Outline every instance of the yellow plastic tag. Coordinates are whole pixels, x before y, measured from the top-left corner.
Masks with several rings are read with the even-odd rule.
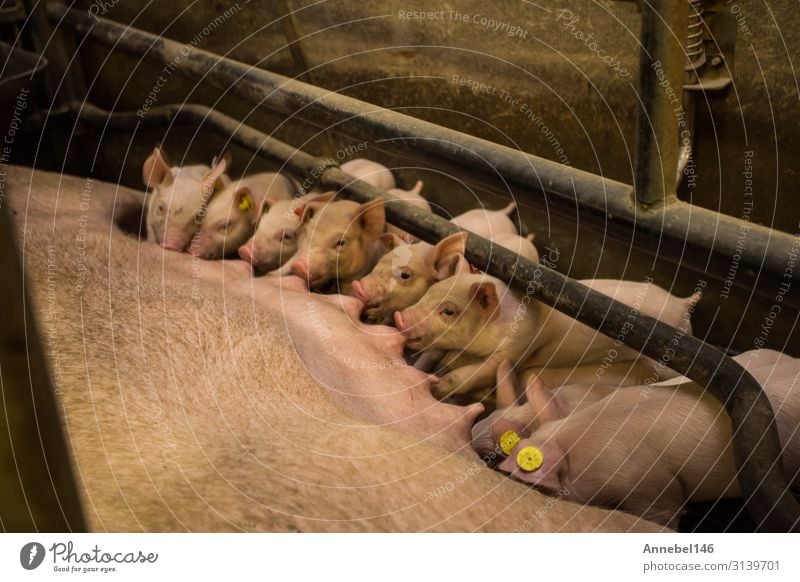
[[[509,455],[513,449],[520,441],[520,437],[513,430],[509,430],[502,434],[499,440],[499,444],[500,448],[505,455]]]
[[[252,198],[249,194],[245,194],[239,204],[239,209],[246,212],[247,211],[254,207],[254,203]]]
[[[516,460],[518,467],[524,471],[529,472],[533,472],[540,468],[543,462],[543,454],[539,449],[533,446],[526,446],[518,452]]]

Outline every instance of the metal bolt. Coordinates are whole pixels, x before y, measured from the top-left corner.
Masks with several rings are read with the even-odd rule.
[[[711,59],[711,64],[713,67],[717,67],[721,66],[723,62],[723,58],[721,56],[717,55]]]

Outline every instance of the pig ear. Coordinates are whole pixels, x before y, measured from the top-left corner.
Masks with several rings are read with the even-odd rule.
[[[473,302],[484,312],[488,315],[490,322],[499,316],[499,300],[497,294],[495,283],[489,281],[485,281],[480,283],[474,283],[470,289],[470,295]]]
[[[469,264],[463,255],[459,255],[456,260],[456,264],[453,275],[466,274],[470,274],[473,272]]]
[[[214,167],[221,163],[224,163],[226,170],[230,168],[232,164],[232,154],[230,150],[226,150],[219,156],[215,156],[212,160],[211,166]]]
[[[466,232],[459,232],[443,239],[437,243],[433,250],[433,266],[436,272],[436,280],[442,280],[454,275],[456,270],[459,266],[459,257],[463,258],[466,242],[468,235]]]
[[[213,167],[206,175],[203,180],[203,189],[212,196],[224,188],[223,176],[228,169],[230,164],[231,157],[227,153],[213,160]]]
[[[384,243],[386,253],[390,252],[396,248],[408,244],[403,238],[394,233],[385,233],[380,236],[380,241]]]
[[[306,224],[321,208],[330,202],[335,198],[336,194],[335,192],[329,192],[310,199],[302,208],[300,223],[302,225]]]
[[[275,198],[270,196],[265,196],[262,202],[262,205],[260,211],[260,215],[266,214],[270,210],[272,206],[279,201]]]
[[[356,213],[360,225],[368,240],[377,240],[384,231],[386,223],[385,218],[384,199],[378,198],[361,205]]]
[[[241,212],[251,215],[253,217],[257,216],[258,210],[253,199],[251,191],[249,187],[241,187],[234,193],[234,203]]]
[[[564,418],[563,407],[555,393],[547,389],[542,382],[537,376],[532,376],[527,380],[526,391],[526,395],[528,403],[533,415],[532,427],[539,427],[546,423]]]
[[[516,384],[511,361],[507,359],[500,364],[497,370],[496,377],[496,404],[498,409],[504,408],[508,408],[516,404],[517,397]]]
[[[547,442],[535,442],[531,439],[524,439],[512,450],[511,454],[502,461],[497,468],[511,475],[518,480],[552,491],[558,491],[563,489],[560,475],[566,470],[566,458],[564,453],[552,436]],[[517,456],[522,449],[529,446],[535,446],[542,453],[542,465],[534,471],[527,471],[517,465]]]
[[[170,168],[170,163],[160,146],[156,146],[153,151],[143,164],[143,182],[150,188],[154,188],[161,185],[168,185],[174,180]]]

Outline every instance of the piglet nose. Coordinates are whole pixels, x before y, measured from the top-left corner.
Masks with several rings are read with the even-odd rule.
[[[361,282],[357,280],[351,283],[351,286],[354,296],[363,303],[369,303],[369,297],[366,292]]]
[[[402,311],[395,311],[393,315],[396,326],[399,331],[405,331],[407,328],[406,321]]]
[[[173,241],[165,240],[162,245],[164,249],[174,251],[181,252],[185,249],[180,243]]]
[[[253,262],[253,252],[252,245],[242,245],[237,251],[240,258],[245,261],[252,264]]]
[[[290,264],[291,273],[301,277],[302,278],[307,281],[310,279],[309,271],[307,264],[301,261],[295,261]]]

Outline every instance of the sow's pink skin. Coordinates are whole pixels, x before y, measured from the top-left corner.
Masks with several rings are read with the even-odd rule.
[[[622,388],[598,385],[575,385],[549,390],[536,378],[529,378],[526,389],[527,403],[518,406],[510,363],[506,361],[498,371],[498,410],[473,427],[473,445],[481,455],[503,456],[497,445],[506,431],[514,431],[521,439],[497,467],[515,478],[550,492],[568,491],[571,500],[619,508],[659,523],[676,527],[685,502],[711,500],[739,495],[729,419],[720,403],[697,385],[682,377],[658,384]],[[800,360],[770,350],[755,350],[735,357],[762,385],[775,412],[783,451],[783,462],[791,487],[800,486]],[[517,458],[525,447],[535,447],[541,454],[541,466],[532,470]]]
[[[432,378],[410,366],[403,359],[403,337],[393,327],[365,325],[359,321],[362,305],[357,299],[348,296],[310,294],[302,278],[291,276],[253,279],[245,265],[240,262],[203,262],[194,265],[176,259],[169,268],[198,278],[205,292],[220,291],[226,296],[252,297],[254,310],[275,312],[281,315],[289,333],[293,348],[312,376],[327,389],[329,396],[348,412],[369,422],[406,432],[451,451],[472,458],[477,458],[470,444],[470,427],[485,408],[480,404],[464,407],[441,403],[432,397],[430,389]]]

